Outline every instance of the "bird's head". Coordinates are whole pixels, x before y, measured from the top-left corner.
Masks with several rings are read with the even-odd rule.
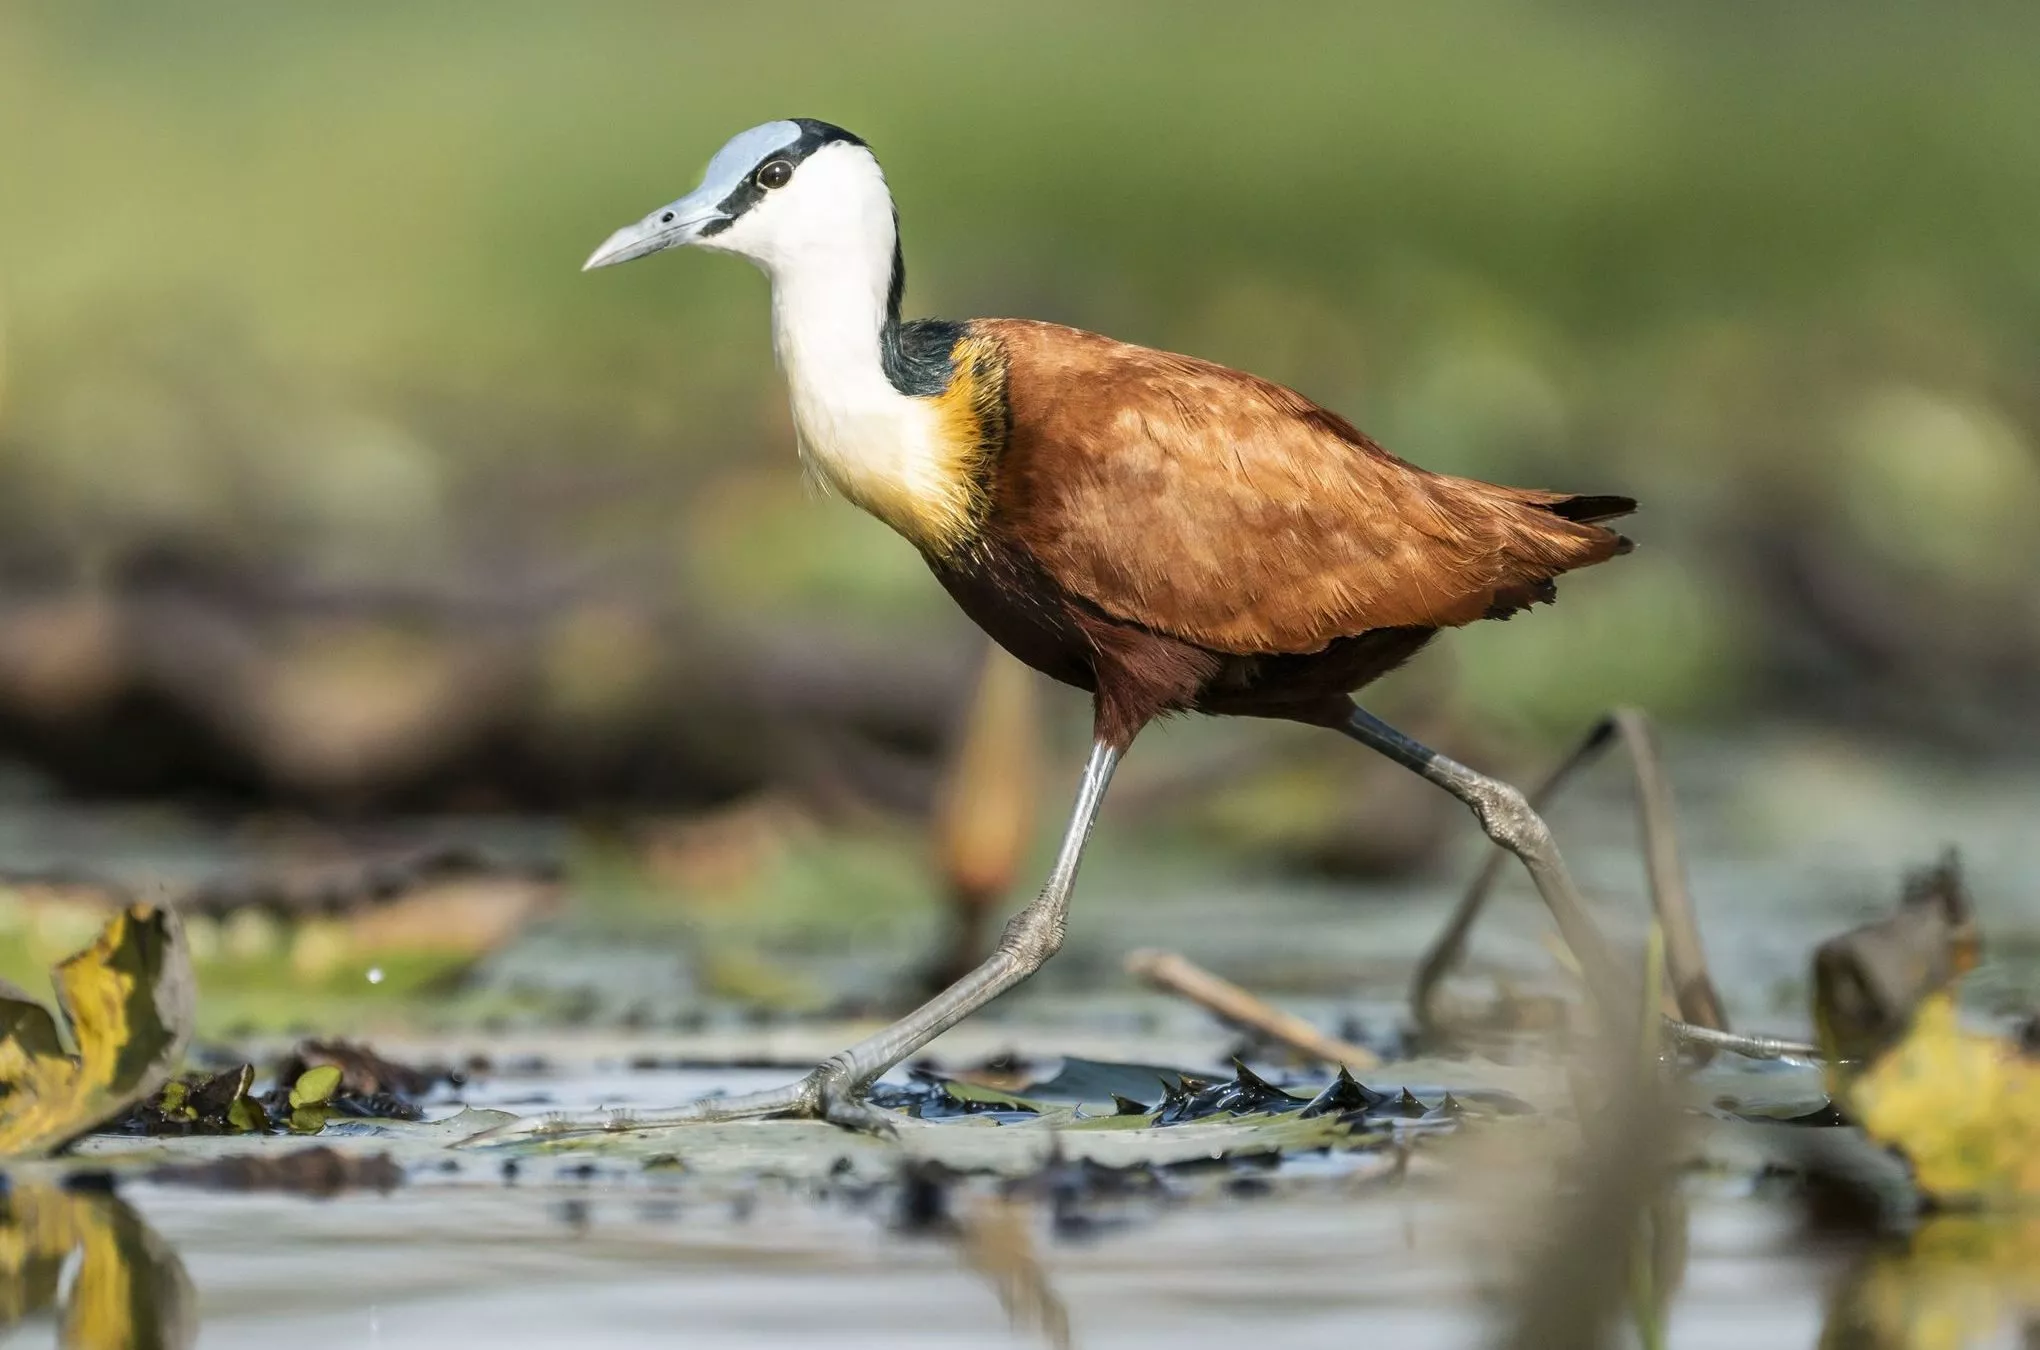
[[[583,271],[608,266],[685,244],[747,256],[772,274],[805,258],[839,258],[845,250],[892,252],[895,236],[892,200],[876,160],[862,139],[838,127],[811,119],[771,121],[739,133],[713,155],[699,186],[685,196],[616,231],[587,259]]]

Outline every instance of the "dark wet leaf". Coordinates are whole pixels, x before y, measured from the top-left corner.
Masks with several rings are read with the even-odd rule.
[[[1370,1111],[1393,1099],[1389,1094],[1374,1091],[1362,1085],[1342,1066],[1335,1079],[1302,1107],[1300,1114],[1306,1118]]]
[[[915,1069],[908,1084],[875,1084],[868,1097],[873,1104],[887,1110],[897,1111],[914,1118],[932,1121],[967,1116],[984,1116],[1000,1120],[1023,1120],[1040,1115],[1043,1107],[981,1084],[950,1079],[925,1069]]]
[[[1300,1109],[1308,1100],[1282,1091],[1255,1074],[1242,1063],[1235,1061],[1235,1077],[1229,1081],[1191,1085],[1195,1080],[1182,1080],[1187,1090],[1167,1099],[1157,1117],[1157,1124],[1170,1125],[1221,1115],[1241,1115],[1288,1112]]]
[[[237,1134],[268,1131],[268,1114],[261,1103],[250,1094],[255,1074],[252,1066],[244,1065],[208,1076],[174,1079],[163,1086],[151,1099],[140,1103],[121,1120],[108,1125],[113,1133],[164,1136]]]
[[[1156,1096],[1157,1084],[1178,1082],[1186,1076],[1183,1070],[1169,1066],[1089,1060],[1076,1057],[1065,1057],[1053,1076],[1024,1085],[1019,1092],[1030,1100],[1104,1104],[1121,1097],[1145,1102]]]

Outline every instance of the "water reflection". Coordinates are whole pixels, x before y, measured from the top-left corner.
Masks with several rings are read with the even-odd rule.
[[[1036,1248],[1035,1206],[1024,1198],[985,1196],[965,1210],[958,1223],[956,1237],[966,1266],[991,1286],[1014,1329],[1037,1334],[1053,1350],[1073,1350],[1069,1311],[1054,1289]]]
[[[1108,1345],[1167,1326],[1195,1272],[1225,1273],[1184,1331],[1183,1345],[1224,1343],[1286,1306],[1304,1316],[1366,1309],[1403,1316],[1413,1345],[1485,1343],[1454,1304],[1459,1256],[1450,1243],[1432,1242],[1416,1263],[1398,1262],[1386,1214],[1358,1196],[1341,1205],[1313,1186],[1252,1201],[1213,1196],[1179,1205],[1165,1234],[1153,1212],[1108,1229],[1094,1225],[1076,1266],[1047,1196],[965,1183],[948,1187],[930,1217],[892,1227],[895,1240],[938,1240],[985,1290],[944,1306],[958,1321],[957,1344],[974,1343],[995,1295],[1012,1327],[1047,1350]],[[1825,1262],[1789,1235],[1790,1211],[1750,1201],[1730,1201],[1734,1225],[1718,1201],[1694,1200],[1673,1188],[1632,1235],[1626,1258],[1603,1262],[1602,1276],[1626,1287],[1630,1326],[1606,1343],[1681,1345],[1686,1331],[1794,1325],[1791,1339],[1827,1350],[1961,1350],[2040,1345],[2040,1219],[1950,1215],[1923,1221],[1908,1237],[1864,1247],[1829,1294],[1817,1336],[1805,1282],[1770,1286],[1754,1308],[1733,1293],[1753,1261],[1809,1255],[1808,1278]],[[439,1273],[415,1289],[424,1304],[454,1303],[460,1317],[496,1323],[493,1345],[586,1344],[520,1305],[504,1274],[526,1270],[536,1249],[557,1274],[563,1231],[540,1207],[560,1204],[560,1192],[536,1188],[418,1197],[402,1218],[384,1201],[308,1206],[261,1246],[301,1259],[276,1265],[211,1310],[215,1333],[288,1330],[331,1329],[335,1302],[304,1291],[305,1262],[329,1265],[336,1245],[361,1261],[399,1230],[409,1236],[383,1272],[428,1263]],[[197,1300],[178,1253],[116,1194],[18,1181],[0,1200],[0,1341],[30,1322],[57,1329],[57,1344],[94,1350],[180,1350],[197,1342]],[[701,1230],[703,1206],[623,1223],[601,1201],[553,1211],[580,1234],[570,1267],[591,1297],[623,1290],[627,1308],[684,1304],[745,1345],[810,1344],[808,1330],[740,1299],[718,1302],[712,1288],[729,1283],[731,1252],[749,1251],[744,1272],[798,1302],[847,1274],[896,1282],[902,1306],[919,1307],[951,1276],[912,1258],[878,1266],[824,1259],[842,1236],[841,1216],[782,1214],[783,1239],[748,1228],[745,1245],[725,1248]],[[241,1199],[220,1195],[176,1225],[194,1261],[246,1260],[250,1249]],[[1714,1235],[1688,1249],[1688,1204],[1707,1212]],[[384,1314],[413,1319],[422,1339],[431,1317],[385,1306]],[[500,1231],[499,1242],[476,1244],[477,1230]],[[659,1234],[686,1232],[687,1240],[665,1248]],[[621,1332],[618,1344],[666,1343]],[[201,1197],[178,1192],[163,1201],[183,1206]],[[1682,1276],[1693,1265],[1704,1271],[1694,1286]],[[1428,1198],[1397,1207],[1423,1213]]]
[[[1925,1221],[1905,1240],[1872,1248],[1854,1265],[1829,1307],[1820,1350],[1962,1350],[1965,1346],[2040,1345],[2040,1218],[1946,1214]]]
[[[181,1350],[195,1342],[197,1323],[192,1285],[174,1250],[112,1191],[18,1182],[0,1200],[0,1334],[45,1311],[57,1314],[60,1346],[82,1350]],[[76,1272],[66,1289],[61,1276],[73,1253],[79,1254]]]

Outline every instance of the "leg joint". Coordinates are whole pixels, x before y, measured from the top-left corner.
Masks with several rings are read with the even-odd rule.
[[[1484,778],[1473,790],[1470,803],[1484,830],[1492,840],[1518,853],[1534,850],[1550,841],[1549,828],[1521,792],[1512,785]]]
[[[1054,955],[1063,943],[1066,921],[1065,915],[1056,908],[1036,903],[1028,906],[1013,916],[1006,925],[999,948],[1017,958],[1026,970],[1031,971]]]

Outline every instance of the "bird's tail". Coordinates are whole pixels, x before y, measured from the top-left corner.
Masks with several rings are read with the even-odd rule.
[[[1550,514],[1578,524],[1596,524],[1629,515],[1637,510],[1636,499],[1614,494],[1568,494],[1518,490],[1521,496],[1530,504]],[[1631,552],[1635,544],[1626,536],[1609,530],[1616,540],[1612,553],[1603,556],[1618,556]]]
[[[1559,495],[1536,501],[1541,508],[1562,518],[1580,523],[1596,523],[1625,516],[1637,511],[1637,502],[1627,496],[1604,494],[1600,495]]]

